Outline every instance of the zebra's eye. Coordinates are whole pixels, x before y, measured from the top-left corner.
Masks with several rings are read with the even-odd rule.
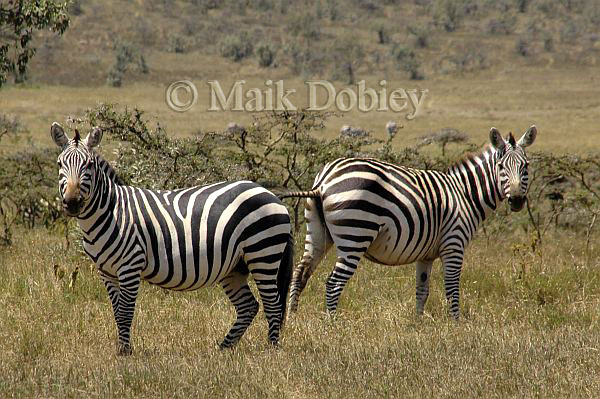
[[[500,164],[499,162],[498,167],[501,172],[504,168],[503,164],[501,163]]]

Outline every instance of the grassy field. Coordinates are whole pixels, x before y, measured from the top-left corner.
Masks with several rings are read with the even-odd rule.
[[[318,269],[301,300],[299,311],[286,324],[280,349],[270,349],[266,337],[266,324],[262,311],[235,350],[219,351],[216,345],[231,324],[234,312],[218,287],[187,293],[173,293],[144,284],[139,297],[133,331],[134,356],[123,359],[115,355],[116,330],[107,296],[100,281],[86,259],[64,248],[64,241],[40,231],[22,233],[13,248],[0,250],[0,354],[0,397],[250,397],[289,398],[342,397],[598,397],[600,393],[600,325],[600,267],[597,248],[593,246],[588,258],[583,258],[580,236],[549,237],[539,256],[528,251],[513,252],[510,245],[529,241],[524,235],[501,238],[488,245],[483,237],[476,241],[467,255],[462,280],[462,310],[464,317],[457,323],[447,317],[439,264],[435,263],[432,291],[423,319],[414,315],[414,266],[390,268],[366,263],[362,265],[344,293],[338,318],[332,321],[324,314],[324,280],[332,265],[331,257]],[[69,274],[76,265],[82,269],[73,287],[69,289]],[[59,280],[54,276],[54,263],[66,270],[66,276]],[[553,244],[558,237],[564,246]]]
[[[348,124],[370,130],[378,137],[385,137],[385,125],[388,120],[397,120],[405,126],[394,142],[399,146],[413,145],[418,137],[445,127],[453,127],[467,132],[473,142],[481,144],[487,141],[490,127],[495,126],[505,134],[511,131],[520,134],[533,123],[537,124],[540,133],[534,149],[561,152],[583,152],[600,150],[598,127],[594,122],[600,118],[600,85],[595,84],[595,69],[589,68],[579,72],[573,69],[553,70],[543,73],[537,68],[518,70],[521,78],[517,80],[508,72],[497,75],[490,71],[464,77],[414,82],[401,80],[388,82],[388,87],[429,89],[421,114],[411,121],[393,112],[363,112],[355,110],[330,120],[324,133],[330,138],[338,134],[341,125]],[[231,120],[248,124],[252,119],[252,113],[228,112],[208,112],[208,85],[198,79],[199,100],[194,108],[184,113],[177,113],[168,108],[164,98],[167,82],[152,85],[139,83],[123,88],[77,88],[58,86],[47,86],[24,88],[10,88],[0,91],[0,107],[4,112],[18,116],[35,141],[41,145],[50,145],[49,127],[53,121],[64,122],[68,116],[82,116],[85,108],[93,107],[100,102],[115,102],[128,107],[137,107],[145,111],[149,117],[160,121],[172,135],[186,136],[198,131],[223,130]],[[293,78],[285,81],[287,86],[298,89],[298,101],[306,91],[303,81]],[[248,87],[264,87],[264,80],[248,79]],[[232,80],[223,80],[222,87],[230,87]],[[3,146],[22,145],[5,140]],[[370,87],[378,88],[376,81],[372,78]],[[344,85],[336,85],[340,90]]]
[[[145,397],[310,398],[439,397],[530,398],[600,397],[600,235],[595,227],[586,250],[584,232],[550,231],[537,251],[530,248],[531,236],[512,225],[510,235],[479,234],[468,251],[461,280],[461,321],[455,322],[447,316],[440,266],[436,261],[425,317],[415,317],[415,266],[390,268],[363,262],[342,296],[339,315],[334,321],[325,314],[324,282],[334,263],[332,255],[325,259],[306,289],[298,310],[285,325],[280,349],[269,348],[262,311],[235,350],[219,352],[217,345],[233,322],[234,310],[219,287],[188,293],[174,293],[144,284],[138,299],[132,337],[134,356],[116,357],[116,328],[106,292],[90,263],[54,229],[16,227],[12,246],[0,246],[0,397]],[[405,113],[353,111],[330,119],[322,134],[333,139],[344,124],[362,127],[383,138],[386,121],[396,120],[404,126],[393,142],[397,149],[414,145],[419,136],[451,126],[467,133],[472,143],[485,144],[491,126],[520,134],[534,122],[540,131],[532,151],[584,153],[600,151],[600,89],[598,71],[600,56],[599,6],[593,0],[502,2],[472,0],[482,7],[464,18],[456,32],[446,32],[431,21],[435,5],[447,0],[394,1],[316,0],[294,4],[284,12],[285,1],[267,0],[252,2],[197,0],[80,0],[69,30],[60,39],[48,34],[36,35],[37,54],[31,61],[28,80],[22,85],[7,84],[0,91],[0,114],[18,118],[22,132],[1,138],[0,157],[34,146],[51,146],[50,123],[82,115],[85,109],[106,101],[139,108],[174,136],[186,137],[200,131],[223,130],[230,121],[251,124],[252,113],[208,111],[208,80],[218,80],[224,88],[243,78],[249,87],[264,87],[265,79],[284,80],[286,88],[297,88],[297,105],[304,105],[307,79],[330,79],[338,90],[347,86],[336,70],[343,40],[360,44],[363,53],[354,76],[376,89],[379,79],[387,79],[387,88],[428,89],[422,112],[412,121],[405,120]],[[274,66],[260,68],[255,55],[234,63],[220,54],[219,47],[224,38],[248,34],[254,45],[267,41],[277,49]],[[115,60],[115,42],[126,41],[146,58],[150,70],[145,75],[131,66],[125,73],[122,87],[107,86],[107,75]],[[188,112],[178,113],[167,108],[164,91],[171,82],[190,78],[199,89],[198,104]],[[389,59],[391,50],[396,43],[414,50],[425,80],[412,80]],[[296,72],[285,49],[296,42],[313,57],[307,68]],[[416,48],[405,27],[412,24],[429,29],[427,47]],[[445,71],[447,61],[482,57],[482,63]],[[489,28],[507,15],[515,24],[506,34],[491,33]],[[174,37],[184,38],[185,51],[175,53],[170,47]],[[384,25],[389,42],[378,44],[376,31]],[[522,39],[527,41],[527,53],[521,56],[514,47]],[[313,19],[318,25],[318,35],[307,40],[310,30]],[[296,237],[296,260],[301,256],[303,237]],[[81,272],[70,288],[70,273],[78,266]],[[516,3],[529,3],[527,13],[516,12]],[[339,4],[337,20],[332,17],[331,4]],[[109,142],[103,151],[110,159]],[[55,276],[55,264],[64,276]],[[553,49],[545,49],[550,37]]]

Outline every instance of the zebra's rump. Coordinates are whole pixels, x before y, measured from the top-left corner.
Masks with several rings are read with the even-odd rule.
[[[321,198],[323,202],[323,213],[327,227],[341,251],[363,253],[370,259],[381,264],[394,265],[410,263],[420,259],[435,257],[442,229],[442,222],[448,211],[448,193],[440,188],[443,176],[437,172],[422,171],[399,167],[370,159],[348,159],[334,162],[336,166],[323,168],[329,173],[319,176]]]

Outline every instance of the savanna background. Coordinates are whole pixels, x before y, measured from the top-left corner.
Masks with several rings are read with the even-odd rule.
[[[34,32],[30,46],[38,49],[25,70],[13,69],[0,89],[0,397],[184,397],[598,397],[600,393],[600,229],[596,220],[600,210],[600,84],[600,3],[594,0],[314,0],[305,2],[224,0],[74,0],[66,8],[70,21],[63,35],[43,29]],[[503,205],[483,226],[467,253],[461,281],[461,321],[448,318],[439,263],[435,264],[425,317],[415,317],[414,266],[391,268],[363,262],[342,296],[339,314],[334,321],[324,313],[324,280],[335,262],[331,254],[323,261],[301,299],[299,311],[288,319],[278,351],[267,345],[265,320],[261,312],[236,349],[222,352],[216,347],[233,320],[233,310],[219,287],[178,294],[144,284],[138,299],[132,337],[134,356],[116,357],[116,330],[106,291],[80,247],[76,223],[63,217],[57,199],[57,148],[50,142],[49,129],[53,120],[84,132],[96,124],[106,131],[101,151],[127,183],[156,188],[171,188],[246,177],[274,189],[306,189],[323,163],[340,156],[372,156],[402,165],[442,169],[486,143],[490,126],[519,135],[535,123],[540,133],[530,152],[532,180],[527,208],[513,215]],[[286,86],[304,94],[306,79],[328,79],[340,90],[364,79],[373,88],[384,78],[389,88],[429,89],[422,112],[412,121],[392,112],[264,113],[208,112],[207,80],[218,80],[225,89],[240,78],[250,87],[264,87],[264,80],[284,80]],[[167,85],[179,79],[191,79],[201,92],[196,106],[184,114],[171,111],[164,102]],[[304,241],[302,202],[289,200],[296,231],[296,260],[301,256]],[[7,25],[0,25],[0,44],[16,41]],[[384,128],[390,119],[402,126],[394,136]],[[350,133],[340,134],[341,125],[354,126]]]

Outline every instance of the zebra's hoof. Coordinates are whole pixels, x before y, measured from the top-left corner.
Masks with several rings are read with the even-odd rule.
[[[224,350],[231,349],[234,345],[233,343],[229,343],[229,342],[224,341],[220,343],[217,343],[218,345],[219,350]]]
[[[129,345],[119,345],[119,347],[117,351],[117,355],[120,356],[131,356],[132,354],[132,347]]]
[[[338,315],[337,311],[335,310],[327,310],[326,314],[326,318],[329,320],[334,321],[337,319]]]
[[[279,350],[281,347],[279,343],[279,340],[269,340],[270,346],[272,349]]]

